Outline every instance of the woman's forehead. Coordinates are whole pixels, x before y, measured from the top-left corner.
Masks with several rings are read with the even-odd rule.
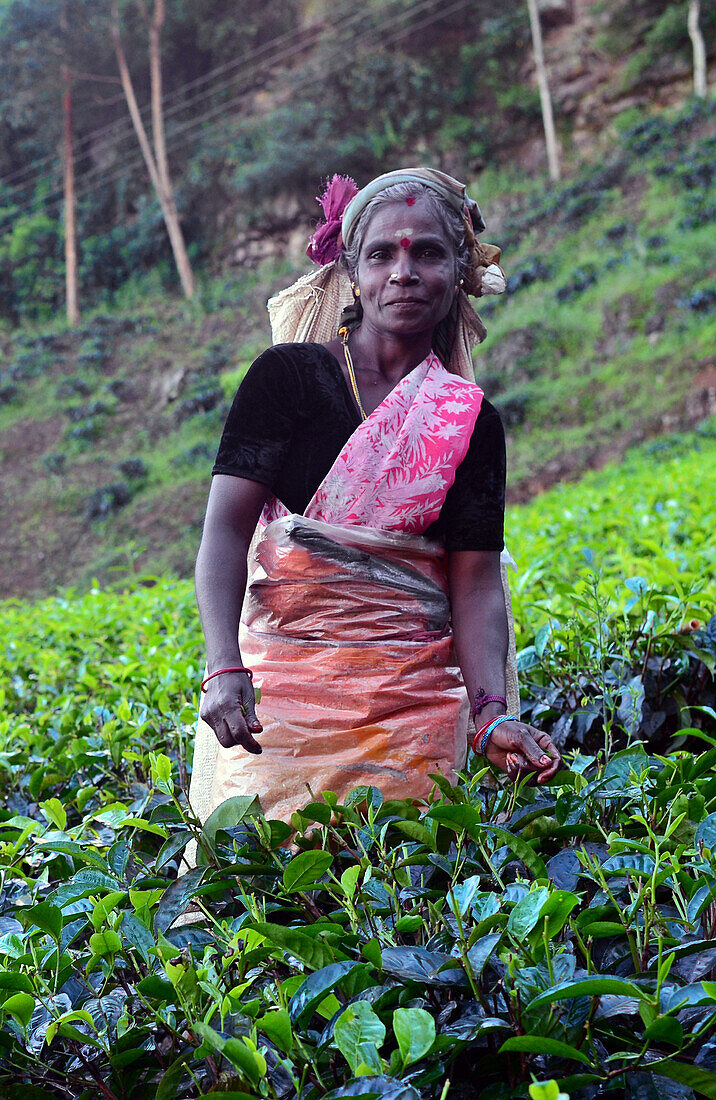
[[[412,205],[403,200],[397,200],[378,208],[368,222],[364,238],[364,246],[373,239],[390,240],[394,237],[409,238],[426,235],[441,237],[442,241],[447,239],[443,225],[427,202],[420,196],[415,196]]]

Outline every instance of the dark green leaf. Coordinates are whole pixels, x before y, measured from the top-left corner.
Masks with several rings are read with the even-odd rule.
[[[185,828],[172,833],[162,846],[157,856],[154,867],[155,871],[159,871],[187,846],[192,836],[191,832]]]
[[[335,955],[327,944],[302,931],[266,922],[256,922],[252,926],[257,932],[266,937],[269,946],[276,947],[300,959],[314,970],[325,968],[335,961]]]
[[[351,960],[339,961],[316,971],[304,980],[289,1002],[289,1014],[294,1025],[298,1026],[308,1021],[324,997],[339,987],[342,979],[355,968],[364,966],[365,964]]]
[[[377,1076],[363,1076],[325,1094],[322,1100],[340,1100],[344,1097],[360,1096],[367,1100],[421,1100],[419,1092],[412,1086],[394,1078],[381,1075]]]
[[[649,1066],[651,1072],[686,1085],[701,1095],[716,1100],[716,1074],[693,1065],[676,1061],[669,1061]]]
[[[466,983],[466,975],[461,967],[444,970],[440,968],[456,962],[451,956],[438,952],[431,951],[419,946],[394,947],[382,948],[382,966],[384,971],[404,980],[411,980],[430,985],[462,985]]]
[[[548,879],[547,869],[543,861],[524,839],[515,836],[507,830],[495,825],[486,825],[503,843],[509,847],[531,873],[534,879],[544,880]]]
[[[176,1100],[178,1093],[178,1087],[184,1074],[187,1061],[193,1056],[193,1049],[184,1052],[173,1062],[165,1072],[162,1077],[157,1088],[155,1100]]]
[[[538,1035],[525,1035],[511,1037],[504,1042],[500,1048],[500,1053],[514,1051],[544,1055],[550,1055],[557,1058],[562,1058],[580,1062],[588,1066],[592,1067],[592,1059],[581,1051],[567,1043]]]
[[[603,994],[617,994],[642,1000],[645,996],[644,992],[636,985],[628,981],[608,976],[597,976],[562,983],[540,994],[530,1002],[530,1007],[536,1007],[556,1001],[583,996],[599,996]]]
[[[27,910],[22,910],[17,914],[20,920],[26,928],[31,929],[33,925],[48,935],[58,943],[61,936],[63,922],[62,910],[48,902],[42,902]]]
[[[181,876],[166,889],[159,901],[154,921],[155,931],[166,931],[177,917],[184,912],[187,906],[196,893],[206,872],[206,868],[198,867]]]
[[[33,992],[33,987],[32,983],[26,974],[18,973],[7,971],[2,971],[0,974],[0,990],[6,990],[26,992]]]
[[[215,841],[217,832],[222,829],[231,829],[253,815],[260,813],[260,806],[258,798],[254,796],[235,796],[223,802],[209,817],[205,823],[202,832],[202,840],[211,848],[215,848]],[[197,850],[201,854],[201,844]]]
[[[468,951],[468,959],[472,967],[474,974],[479,978],[486,963],[496,948],[502,937],[502,932],[495,932],[484,936],[475,943]]]

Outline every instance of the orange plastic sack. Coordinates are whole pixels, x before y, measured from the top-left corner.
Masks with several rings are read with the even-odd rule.
[[[469,701],[454,657],[450,632],[445,550],[423,538],[386,533],[368,528],[344,528],[294,515],[271,522],[258,543],[254,569],[242,616],[241,643],[243,659],[254,671],[254,683],[261,688],[262,756],[250,755],[240,748],[223,749],[203,723],[213,741],[214,769],[206,798],[194,797],[208,764],[198,742],[191,801],[203,819],[223,801],[235,795],[258,794],[265,816],[287,820],[294,811],[324,790],[334,791],[340,802],[355,785],[376,785],[386,798],[425,797],[433,786],[428,773],[439,771],[450,777],[465,763]]]

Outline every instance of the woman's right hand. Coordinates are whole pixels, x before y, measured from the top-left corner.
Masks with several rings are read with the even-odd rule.
[[[263,727],[256,714],[256,704],[253,686],[250,677],[245,673],[230,673],[226,672],[210,680],[200,708],[200,718],[213,729],[220,744],[226,748],[239,745],[251,754],[260,754],[263,750],[253,735],[262,732]]]

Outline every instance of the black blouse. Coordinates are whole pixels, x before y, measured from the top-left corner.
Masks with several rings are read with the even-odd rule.
[[[360,416],[338,360],[324,346],[312,343],[274,345],[257,358],[242,381],[228,415],[212,473],[242,477],[263,484],[292,512],[302,514],[353,431],[360,425]],[[466,456],[457,469],[454,485],[448,490],[440,515],[424,534],[443,540],[448,550],[502,550],[506,465],[504,431],[497,411],[484,397]]]

